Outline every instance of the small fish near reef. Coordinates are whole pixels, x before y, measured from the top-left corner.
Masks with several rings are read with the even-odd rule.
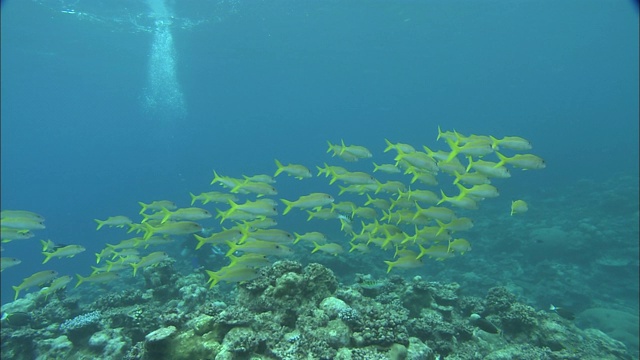
[[[574,320],[575,318],[575,314],[571,311],[567,309],[561,307],[557,307],[552,304],[551,303],[549,310],[550,311],[554,312],[563,318],[564,318],[568,320]]]

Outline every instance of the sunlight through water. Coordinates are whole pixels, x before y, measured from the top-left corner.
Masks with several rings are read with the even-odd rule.
[[[162,122],[170,122],[182,120],[186,117],[187,113],[184,100],[184,96],[180,88],[176,72],[176,53],[171,30],[172,16],[164,0],[148,0],[147,2],[152,12],[151,14],[155,19],[155,29],[153,33],[153,42],[149,59],[147,79],[147,84],[143,98],[145,112],[151,117]]]

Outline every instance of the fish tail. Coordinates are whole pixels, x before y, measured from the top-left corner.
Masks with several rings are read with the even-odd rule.
[[[196,194],[195,196],[192,192],[188,193],[190,194],[191,200],[191,205],[193,205],[195,203],[196,199]]]
[[[145,229],[145,235],[143,236],[143,240],[147,240],[154,234],[156,230],[154,227],[147,223],[144,223]]]
[[[446,230],[446,224],[445,224],[441,221],[437,219],[434,221],[436,221],[440,228],[436,234],[436,236],[439,236],[442,232]]]
[[[444,193],[442,189],[441,191],[442,199],[438,201],[436,205],[439,205],[444,202],[448,199],[450,199],[450,197],[447,197],[445,193]]]
[[[45,258],[43,262],[41,263],[43,264],[47,263],[51,258],[53,254],[53,253],[46,252],[42,252],[43,255],[45,255]]]
[[[387,273],[389,273],[391,271],[395,264],[393,262],[389,261],[384,261],[388,266]]]
[[[133,268],[133,275],[135,278],[137,271],[137,270],[139,266],[138,264],[134,263],[131,264],[131,265]]]
[[[165,214],[161,221],[161,224],[164,224],[170,218],[172,214],[171,211],[170,211],[164,207],[162,207],[161,210],[161,212]]]
[[[217,173],[215,170],[213,170],[214,176],[213,180],[211,181],[210,185],[212,185],[219,181],[221,178]]]
[[[316,242],[314,241],[313,243],[315,247],[314,248],[311,253],[314,253],[320,250],[321,246],[322,245],[320,245]]]
[[[229,249],[225,255],[226,256],[232,255],[238,248],[237,244],[234,243],[230,241],[226,240],[225,241],[225,242],[229,248]]]
[[[383,152],[387,152],[394,149],[394,145],[387,139],[385,137],[385,142],[387,145]]]
[[[469,163],[466,169],[467,174],[469,172],[471,168],[473,163],[472,156],[470,155],[468,156],[467,157],[469,161]]]
[[[461,174],[456,170],[454,170],[454,174],[455,178],[453,182],[453,185],[457,185],[459,183],[461,176]]]
[[[446,138],[445,140],[450,147],[451,148],[451,152],[450,152],[448,157],[447,158],[444,162],[445,163],[447,163],[451,161],[460,151],[460,147],[450,139]]]
[[[198,240],[198,244],[196,246],[196,250],[202,247],[206,242],[206,238],[203,237],[196,234],[194,234],[194,237]]]
[[[211,281],[211,285],[209,287],[210,289],[214,287],[222,278],[220,274],[219,276],[216,272],[211,271],[207,271],[208,274],[210,278],[209,281]]]
[[[281,199],[281,200],[286,206],[285,210],[283,211],[282,215],[286,215],[292,208],[294,203],[293,201],[289,201],[285,199]]]
[[[13,288],[15,292],[14,301],[17,300],[17,299],[19,295],[19,291],[20,293],[21,289],[19,286],[12,286],[12,288]]]
[[[76,274],[76,275],[78,279],[78,281],[74,288],[76,288],[87,278],[82,277],[80,274]]]
[[[96,230],[100,230],[103,225],[104,225],[104,221],[98,220],[99,219],[94,219],[94,221],[96,221],[98,225],[96,229]]]
[[[280,173],[284,171],[284,166],[278,159],[274,159],[276,164],[277,168],[276,172],[274,173],[274,177],[278,176]]]
[[[327,143],[329,147],[326,152],[326,153],[330,153],[333,149],[334,145],[330,143],[331,142],[327,140]],[[334,155],[332,156],[335,156],[335,152]]]
[[[149,205],[146,204],[142,202],[138,202],[138,203],[141,207],[142,208],[139,213],[139,214],[143,214],[147,209]]]
[[[347,147],[346,146],[343,139],[341,139],[341,150],[339,154],[340,155],[342,155],[345,151]]]
[[[293,244],[297,244],[302,238],[303,237],[299,234],[295,232],[294,231],[295,240],[294,238]]]
[[[501,160],[493,167],[496,168],[497,168],[507,163],[508,158],[499,152],[497,151],[495,151],[495,153],[498,157]]]
[[[499,148],[499,139],[498,139],[491,135],[489,135],[489,136],[491,140],[492,141],[491,146],[494,150],[498,150]]]

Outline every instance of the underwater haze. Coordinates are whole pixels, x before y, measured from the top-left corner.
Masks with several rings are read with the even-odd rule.
[[[346,251],[337,255],[310,242],[292,245],[293,253],[284,259],[327,266],[346,287],[365,273],[380,281],[398,274],[408,282],[417,275],[430,282],[457,282],[463,295],[484,296],[490,288],[502,286],[537,311],[548,311],[551,304],[572,310],[578,328],[596,328],[624,344],[637,359],[638,331],[635,325],[606,323],[604,314],[616,313],[619,319],[638,319],[638,266],[639,62],[638,7],[631,1],[570,0],[566,1],[245,1],[241,0],[165,1],[83,1],[11,0],[1,2],[1,210],[27,210],[46,217],[46,229],[34,229],[32,238],[2,241],[2,258],[19,258],[20,263],[2,270],[2,305],[14,302],[15,287],[37,271],[50,270],[74,277],[65,292],[88,304],[104,295],[143,285],[126,270],[126,281],[76,286],[76,273],[88,277],[102,248],[141,234],[106,226],[97,231],[95,220],[121,215],[141,224],[140,203],[170,199],[180,208],[195,206],[207,209],[214,217],[197,221],[204,237],[234,225],[215,218],[217,211],[228,211],[230,204],[191,204],[190,195],[213,191],[235,192],[239,203],[263,198],[211,183],[214,173],[235,178],[277,172],[276,161],[306,166],[314,176],[301,179],[282,173],[275,178],[277,209],[277,228],[299,233],[318,231]],[[459,232],[472,247],[444,260],[426,251],[420,268],[401,261],[388,275],[386,261],[394,260],[394,250],[369,245],[373,253],[348,252],[353,238],[369,220],[350,214],[331,220],[308,220],[304,207],[282,216],[286,200],[318,192],[363,206],[368,196],[383,197],[383,192],[339,193],[353,179],[331,182],[317,171],[326,164],[369,174],[381,181],[400,180],[407,189],[428,189],[440,197],[460,194],[450,174],[438,173],[438,185],[421,185],[409,175],[374,172],[374,164],[399,164],[402,151],[384,151],[388,141],[450,152],[473,134],[500,139],[514,135],[532,143],[529,151],[497,146],[507,157],[531,153],[544,160],[543,168],[506,162],[511,177],[491,179],[501,196],[483,200],[478,210],[457,208],[452,201],[443,204],[475,222],[473,229]],[[203,278],[225,265],[226,245],[195,250],[192,234],[174,234],[172,244],[140,249],[142,255],[165,250],[183,274],[199,274]],[[79,244],[87,250],[76,255],[44,261],[42,239],[60,245]],[[344,152],[329,153],[327,143],[342,144],[369,148],[372,158],[345,159]],[[512,201],[522,199],[530,211],[510,216]],[[215,286],[232,292],[245,277]],[[415,233],[410,220],[400,226],[407,237]],[[481,159],[499,163],[500,157],[493,152]],[[36,286],[20,291],[20,298],[39,290]],[[458,157],[465,170],[469,160],[462,152]],[[344,230],[344,221],[354,224],[354,232]],[[380,220],[391,209],[376,210]],[[391,191],[385,198],[396,199],[399,193]],[[428,250],[426,243],[410,251]]]

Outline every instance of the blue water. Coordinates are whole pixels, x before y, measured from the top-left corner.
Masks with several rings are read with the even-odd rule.
[[[63,274],[87,274],[99,249],[129,237],[118,229],[96,231],[93,219],[117,215],[138,216],[138,201],[169,199],[188,207],[190,193],[218,190],[209,186],[213,170],[228,176],[274,173],[274,158],[315,168],[325,162],[371,172],[371,163],[346,164],[326,154],[326,140],[366,146],[374,152],[374,162],[391,162],[390,154],[383,154],[384,139],[443,150],[447,145],[436,141],[437,127],[469,134],[524,136],[534,144],[533,152],[547,160],[546,170],[519,172],[500,185],[507,208],[512,196],[554,203],[552,197],[584,179],[598,183],[626,175],[638,177],[638,10],[631,1],[455,1],[297,2],[219,1],[167,2],[164,15],[143,1],[83,1],[79,2],[3,1],[1,31],[2,209],[25,209],[45,215],[47,228],[31,239],[3,244],[2,256],[19,257],[23,263],[2,273],[2,304],[13,299],[11,287],[33,272],[52,268]],[[313,191],[338,192],[322,178],[304,181],[278,177],[279,197],[293,199]],[[84,245],[88,251],[72,259],[55,259],[43,266],[39,238]],[[558,213],[543,214],[551,219],[571,211],[571,205],[558,200]],[[281,225],[296,227],[294,220],[283,219]]]

